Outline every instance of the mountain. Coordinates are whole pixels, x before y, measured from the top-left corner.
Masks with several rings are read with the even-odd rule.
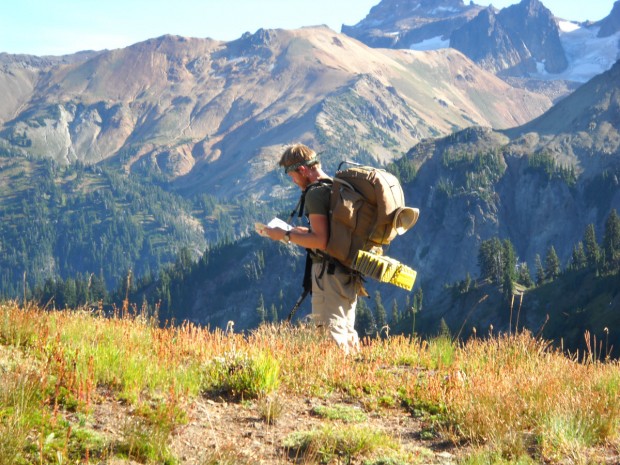
[[[482,241],[493,237],[508,238],[514,243],[519,260],[528,262],[530,271],[534,269],[536,253],[544,256],[548,248],[553,244],[562,263],[567,263],[574,245],[582,238],[587,225],[592,222],[601,233],[605,219],[612,208],[620,209],[620,186],[617,181],[620,174],[620,61],[611,70],[589,81],[537,119],[520,127],[504,131],[469,129],[444,138],[424,141],[414,147],[400,163],[414,166],[417,174],[407,194],[421,206],[421,216],[416,228],[415,251],[413,255],[404,248],[398,251],[407,257],[406,263],[417,264],[429,295],[438,295],[443,283],[463,280],[468,272],[476,276],[478,250]]]
[[[470,2],[467,6],[460,0],[383,0],[371,9],[367,17],[354,26],[342,25],[341,33],[351,36],[372,47],[385,48],[415,48],[421,50],[433,43],[448,41],[451,33],[473,19],[483,8]]]
[[[184,196],[205,193],[222,196],[269,197],[279,180],[272,170],[283,145],[300,139],[326,152],[325,161],[333,166],[343,157],[362,151],[368,160],[383,164],[401,156],[406,149],[423,138],[439,136],[474,124],[504,129],[524,123],[550,107],[551,103],[546,97],[515,89],[490,74],[482,71],[463,55],[451,49],[425,53],[397,50],[377,50],[323,27],[294,30],[261,30],[231,42],[164,36],[121,49],[102,52],[74,63],[24,71],[19,85],[9,70],[0,81],[20,90],[0,113],[5,116],[0,132],[0,148],[15,154],[45,156],[64,164],[80,161],[87,164],[102,163],[136,173],[162,176]]]
[[[605,38],[617,34],[620,30],[620,1],[617,0],[614,5],[610,14],[605,18],[600,21],[597,25],[599,28],[598,37]]]
[[[12,55],[5,53],[0,53],[0,91],[3,97],[0,107],[0,124],[11,119],[21,112],[35,92],[35,89],[40,78],[47,70],[66,64],[82,60],[96,52],[83,52],[78,54],[59,57],[40,57],[28,55]]]
[[[567,69],[568,63],[559,38],[559,30],[552,13],[537,0],[524,0],[517,4],[503,9],[496,15],[492,7],[483,10],[476,18],[459,28],[453,31],[450,38],[450,46],[461,51],[484,68],[496,73],[523,75],[536,70],[537,63],[542,63],[544,70],[550,73],[558,73]]]
[[[620,55],[619,7],[617,1],[609,16],[597,22],[570,22],[554,16],[539,0],[524,0],[501,10],[480,7],[471,2],[466,6],[461,1],[443,2],[429,2],[422,0],[410,0],[406,2],[384,0],[371,10],[367,17],[354,26],[343,25],[342,32],[358,39],[371,46],[376,46],[420,50],[434,50],[449,47],[457,48],[482,67],[497,73],[513,85],[518,85],[559,98],[568,94],[578,85],[610,68]]]
[[[330,170],[344,158],[381,165],[399,157],[415,142],[474,124],[507,129],[530,120],[551,106],[550,99],[514,88],[481,69],[457,51],[418,52],[374,49],[325,28],[309,28],[296,31],[262,30],[231,42],[164,36],[117,50],[81,53],[63,57],[38,57],[0,54],[0,88],[7,97],[0,102],[0,206],[5,224],[0,228],[0,277],[4,295],[18,295],[26,274],[31,289],[48,281],[93,274],[113,288],[133,271],[135,279],[152,276],[186,250],[195,258],[218,242],[229,242],[247,235],[257,216],[268,218],[288,205],[298,192],[274,169],[283,145],[300,139],[323,151],[322,160]]]

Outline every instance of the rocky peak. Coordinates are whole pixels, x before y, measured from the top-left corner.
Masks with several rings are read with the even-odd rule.
[[[568,64],[559,36],[559,30],[552,14],[539,0],[523,0],[519,3],[502,10],[496,15],[491,7],[480,12],[477,17],[452,33],[450,43],[451,47],[458,49],[483,67],[493,72],[499,72],[509,75],[521,75],[535,71],[540,64],[547,72],[558,73],[566,69]]]
[[[392,24],[400,20],[404,20],[412,16],[423,17],[446,17],[461,14],[463,10],[467,9],[462,0],[383,0],[371,9],[367,17],[356,26],[361,27],[380,24]]]
[[[608,16],[599,22],[600,28],[598,35],[598,37],[608,37],[620,31],[620,0],[615,2],[611,12]]]
[[[277,32],[273,30],[268,30],[261,28],[256,33],[252,34],[248,32],[244,33],[240,38],[234,41],[227,43],[226,48],[229,54],[232,54],[240,56],[259,56],[265,58],[272,56],[274,46],[277,40]]]
[[[369,14],[364,19],[354,26],[342,25],[342,32],[372,47],[389,48],[416,48],[411,45],[424,41],[440,37],[447,39],[452,31],[460,27],[477,14],[481,7],[470,2],[467,6],[462,0],[383,0],[371,9]],[[393,33],[398,30],[398,34]]]
[[[508,7],[502,11],[506,12],[511,10],[520,12],[526,16],[531,17],[536,17],[541,15],[549,14],[550,16],[551,12],[538,0],[523,0],[519,3]]]
[[[494,71],[498,68],[497,57],[501,57],[502,66],[509,67],[518,65],[523,50],[516,50],[514,45],[505,29],[499,21],[493,7],[489,7],[483,10],[471,21],[466,25],[454,31],[451,36],[451,46],[465,53],[484,68]]]
[[[544,67],[547,72],[556,73],[564,71],[569,65],[559,37],[559,30],[553,15],[539,0],[522,0],[520,3],[504,9],[498,15],[500,21],[514,38],[523,42],[531,54],[532,58],[538,63],[544,63]]]

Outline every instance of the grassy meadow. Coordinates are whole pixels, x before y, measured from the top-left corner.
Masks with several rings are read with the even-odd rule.
[[[391,465],[440,463],[479,464],[527,464],[544,463],[595,464],[620,462],[620,366],[600,349],[605,345],[594,341],[588,353],[564,354],[526,332],[509,335],[490,334],[459,343],[447,335],[427,340],[398,336],[365,340],[360,354],[347,357],[321,334],[303,326],[265,325],[248,334],[202,328],[189,323],[163,328],[138,309],[127,306],[112,315],[84,309],[51,312],[33,305],[8,301],[0,304],[0,465],[41,464],[251,464],[266,463]],[[188,459],[173,446],[180,430],[196,422],[199,403],[256,412],[260,430],[276,434],[268,445],[272,461],[223,444],[215,420],[203,419],[210,438],[194,445],[196,452]],[[303,398],[314,421],[303,428],[279,430],[295,400]],[[377,419],[397,417],[406,417],[399,433],[377,426]],[[113,419],[109,428],[101,428],[103,414]],[[311,400],[322,405],[310,407]],[[449,450],[449,460],[441,453]]]

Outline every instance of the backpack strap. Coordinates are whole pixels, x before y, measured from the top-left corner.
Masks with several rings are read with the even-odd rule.
[[[313,188],[323,184],[327,184],[331,185],[333,183],[332,179],[320,179],[315,182],[308,185],[301,194],[295,208],[291,213],[289,219],[289,224],[293,217],[297,214],[298,218],[302,218],[305,206],[305,197],[308,192]]]

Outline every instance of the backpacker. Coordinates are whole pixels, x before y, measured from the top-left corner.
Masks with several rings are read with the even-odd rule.
[[[418,221],[419,209],[405,206],[403,190],[397,178],[384,170],[362,165],[349,161],[345,161],[340,164],[331,184],[329,219],[330,235],[325,252],[345,266],[381,282],[388,282],[408,290],[412,288],[417,274],[414,270],[388,257],[382,257],[383,245],[387,245],[398,235],[404,234]],[[289,314],[289,322],[311,289],[310,269],[311,261],[307,256],[303,284],[304,291]],[[289,220],[297,213],[301,216],[304,211],[305,190]],[[344,163],[355,166],[342,170],[341,168]]]
[[[405,206],[403,190],[397,177],[384,170],[346,161],[341,163],[333,179],[330,200],[330,237],[326,249],[326,253],[351,269],[354,265],[359,251],[368,251],[379,255],[382,254],[382,246],[387,245],[398,235],[403,234],[415,224],[419,216],[419,209]],[[355,165],[343,170],[341,166],[346,163],[346,164]]]

